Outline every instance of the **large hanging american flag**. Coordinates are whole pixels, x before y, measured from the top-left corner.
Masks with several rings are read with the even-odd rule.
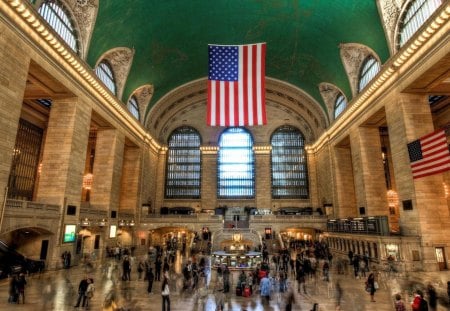
[[[244,126],[263,125],[267,124],[265,106],[265,65],[266,43],[233,46],[217,45],[208,45],[209,61],[208,86],[207,119],[207,124],[211,126]]]
[[[424,136],[419,139],[412,142],[407,145],[413,175],[413,179],[419,178],[450,170],[450,154],[445,129],[439,130]]]

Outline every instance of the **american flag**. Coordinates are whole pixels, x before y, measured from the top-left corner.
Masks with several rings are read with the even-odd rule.
[[[256,44],[231,46],[219,45],[208,45],[209,61],[208,86],[207,119],[207,124],[211,126],[245,126],[262,125],[267,124],[265,106],[265,65],[266,43],[258,43]]]
[[[450,170],[450,154],[447,141],[446,133],[444,129],[440,129],[408,144],[408,151],[413,175],[413,179],[419,178]]]

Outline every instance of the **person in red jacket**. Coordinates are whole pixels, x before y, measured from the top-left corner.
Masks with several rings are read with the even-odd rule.
[[[416,290],[416,292],[414,294],[414,299],[411,305],[412,307],[412,311],[420,311],[420,305],[422,298],[423,294],[420,290]]]

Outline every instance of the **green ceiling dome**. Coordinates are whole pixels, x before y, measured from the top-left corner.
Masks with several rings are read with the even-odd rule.
[[[100,1],[98,13],[88,56],[89,65],[94,66],[103,53],[116,47],[129,47],[136,51],[122,98],[125,102],[135,89],[145,84],[153,84],[154,93],[150,106],[172,89],[193,80],[206,77],[208,68],[207,45],[211,43],[222,44],[244,44],[260,42],[267,42],[266,76],[288,82],[302,89],[324,106],[317,86],[322,82],[331,83],[343,90],[348,98],[351,98],[350,86],[340,58],[339,44],[351,42],[363,44],[372,49],[384,63],[389,56],[388,48],[376,3],[371,0],[342,0],[338,1],[320,0],[285,1],[263,0],[194,0],[190,1],[182,0],[161,1],[157,0],[136,0],[132,1]]]

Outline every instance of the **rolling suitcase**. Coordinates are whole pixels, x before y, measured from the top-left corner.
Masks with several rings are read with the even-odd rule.
[[[243,293],[243,297],[250,297],[251,295],[251,291],[249,286],[246,286],[244,289]]]

